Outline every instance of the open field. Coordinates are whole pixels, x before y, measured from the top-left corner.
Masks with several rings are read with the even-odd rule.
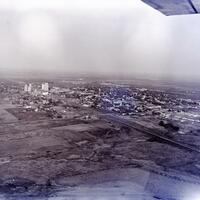
[[[16,118],[16,119],[21,120],[26,120],[30,121],[35,120],[47,119],[48,118],[45,112],[37,112],[31,111],[26,111],[26,109],[20,108],[8,108],[5,110]],[[28,114],[26,113],[28,112]]]
[[[166,188],[161,187],[158,192],[152,185],[159,189],[159,184],[174,184],[181,188],[180,193],[187,184],[191,184],[197,186],[200,184],[199,173],[199,155],[187,151],[168,144],[153,140],[150,136],[146,135],[141,132],[116,123],[110,122],[103,119],[89,120],[84,120],[79,118],[63,119],[41,119],[29,120],[28,115],[26,120],[17,120],[12,114],[4,111],[11,108],[8,105],[2,104],[2,113],[5,112],[8,116],[5,121],[0,123],[0,191],[3,196],[1,199],[22,199],[33,198],[38,200],[38,198],[50,200],[64,198],[69,196],[79,200],[82,196],[88,199],[92,199],[95,193],[107,200],[113,197],[118,198],[143,200],[144,196],[147,200],[157,199],[156,193],[160,199],[163,193],[178,197],[175,191],[171,192]],[[26,115],[31,114],[27,112]]]
[[[6,109],[10,109],[14,107],[13,106],[9,104],[0,104],[0,123],[13,122],[17,122],[17,118],[6,110]]]

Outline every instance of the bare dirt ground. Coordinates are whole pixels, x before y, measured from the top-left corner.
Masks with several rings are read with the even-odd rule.
[[[10,104],[0,104],[0,123],[13,122],[17,122],[17,118],[6,110],[7,109],[13,108],[14,107]]]
[[[22,120],[18,120],[13,116],[5,111],[10,106],[1,104],[0,112],[6,116],[0,123],[0,192],[2,195],[1,199],[60,199],[92,199],[101,197],[105,200],[114,199],[137,199],[141,200],[162,199],[165,193],[169,198],[180,199],[181,197],[177,192],[181,193],[188,184],[193,185],[196,187],[200,184],[198,166],[199,156],[173,146],[155,141],[152,142],[151,138],[137,131],[101,120],[96,120],[90,121],[78,119],[59,120],[41,119],[32,121]],[[169,189],[170,185],[174,185],[173,189]],[[168,185],[164,188],[162,185]]]

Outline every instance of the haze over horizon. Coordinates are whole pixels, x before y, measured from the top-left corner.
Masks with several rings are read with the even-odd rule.
[[[200,37],[200,15],[182,16],[167,17],[138,0],[65,0],[56,1],[54,0],[16,0],[12,1],[6,0],[1,0],[0,5],[0,73],[2,76],[15,73],[23,74],[40,74],[44,73],[71,74],[108,75],[127,76],[147,75],[158,77],[168,77],[176,79],[181,79],[198,80],[200,77],[200,70],[198,66],[200,59],[199,55]]]

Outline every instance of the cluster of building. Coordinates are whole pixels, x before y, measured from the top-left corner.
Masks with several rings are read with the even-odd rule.
[[[37,94],[48,95],[49,91],[49,83],[43,83],[42,82],[41,87],[37,85],[38,86],[33,87],[33,84],[31,83],[27,84],[25,84],[24,87],[24,92],[27,93],[32,94],[30,93],[37,95]]]
[[[183,121],[183,114],[187,121],[193,121],[195,117],[200,119],[200,115],[197,116],[200,106],[200,101],[189,98],[184,92],[182,96],[177,92],[177,93],[164,90],[151,89],[143,88],[139,88],[131,86],[120,86],[106,85],[108,86],[97,85],[96,88],[86,89],[86,91],[90,91],[85,93],[80,92],[80,99],[82,99],[81,103],[85,106],[94,108],[103,112],[111,112],[122,115],[127,116],[143,116],[147,119],[153,120],[151,119],[164,120],[172,120]]]
[[[50,88],[48,83],[44,83],[40,86],[36,85],[31,84],[25,84],[24,89],[25,94],[32,94],[32,96],[37,96],[37,98],[45,100],[51,106],[49,102],[53,102],[62,101],[61,105],[64,106],[68,105],[68,107],[72,106],[75,107],[79,106],[96,109],[106,112],[114,112],[123,115],[128,115],[130,116],[135,115],[156,116],[160,116],[164,117],[171,112],[180,112],[199,106],[199,102],[189,99],[185,99],[176,97],[169,93],[162,91],[152,90],[144,88],[129,87],[117,86],[106,86],[99,84],[94,85],[90,84],[73,86],[66,88],[57,87],[53,86]]]
[[[61,87],[53,84],[49,87],[49,83],[43,83],[41,84],[35,83],[24,84],[24,89],[20,93],[17,98],[12,98],[12,102],[21,106],[27,112],[47,113],[45,115],[53,119],[56,118],[68,118],[69,116],[80,117],[85,109],[84,117],[88,119],[95,118],[86,112],[87,108],[93,107],[94,99],[99,95],[94,95],[94,90],[87,88],[73,85],[68,87]]]
[[[98,106],[100,110],[111,112],[115,112],[124,115],[131,115],[133,114],[135,110],[136,104],[132,91],[130,89],[122,87],[110,87],[112,88],[107,88],[103,90],[102,91],[101,97],[100,97]]]
[[[15,85],[11,84],[10,87],[4,85],[0,87],[12,101],[14,103],[22,106],[23,108],[31,110],[35,112],[45,112],[49,116],[53,118],[64,118],[67,114],[75,109],[85,109],[96,110],[104,112],[111,112],[125,116],[143,116],[161,120],[170,118],[173,114],[179,121],[182,117],[182,113],[189,118],[194,116],[190,113],[199,111],[200,103],[198,100],[182,96],[177,93],[164,90],[160,90],[134,87],[130,85],[122,86],[122,85],[94,83],[84,83],[79,84],[71,83],[66,86],[66,85],[43,83],[33,82],[31,83],[27,83],[23,85],[24,89],[22,90]]]
[[[25,92],[31,93],[32,91],[32,84],[30,82],[29,84],[25,84],[24,89]]]

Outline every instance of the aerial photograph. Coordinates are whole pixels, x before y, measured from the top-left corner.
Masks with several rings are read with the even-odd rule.
[[[200,200],[200,70],[199,66],[200,60],[199,52],[200,48],[200,0],[12,0],[0,0],[0,189],[0,200]]]

